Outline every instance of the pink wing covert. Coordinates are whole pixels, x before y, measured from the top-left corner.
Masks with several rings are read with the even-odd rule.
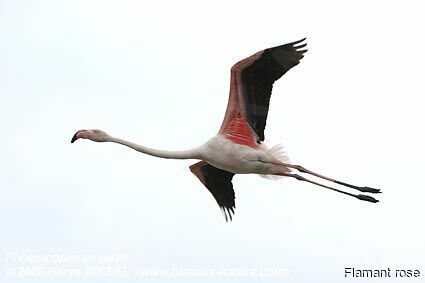
[[[238,144],[240,144],[255,148],[257,145],[256,141],[258,137],[249,124],[247,118],[242,86],[241,71],[255,62],[261,56],[264,51],[260,51],[251,56],[236,63],[231,69],[231,78],[229,98],[225,115],[219,133],[223,135],[226,138]]]

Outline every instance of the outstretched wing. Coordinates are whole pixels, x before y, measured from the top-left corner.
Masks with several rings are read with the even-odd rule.
[[[273,83],[289,70],[298,64],[307,50],[303,49],[306,46],[304,39],[258,52],[251,56],[236,63],[231,70],[231,84],[228,104],[226,114],[219,132],[235,142],[251,146],[255,146],[255,142],[259,143],[264,140],[264,133],[268,112]],[[252,131],[246,130],[248,124]]]
[[[204,161],[199,161],[201,162],[196,163],[189,167],[191,171],[205,186],[211,193],[215,199],[225,215],[226,221],[232,220],[232,214],[234,214],[235,204],[235,194],[233,189],[232,180],[234,173],[229,172],[215,167],[211,165]]]

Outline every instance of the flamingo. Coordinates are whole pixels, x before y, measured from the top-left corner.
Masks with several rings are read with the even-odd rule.
[[[96,129],[76,131],[70,143],[74,143],[78,139],[88,139],[95,142],[110,142],[120,144],[131,148],[139,152],[156,157],[168,159],[193,159],[201,160],[190,166],[190,170],[211,193],[224,214],[226,222],[232,219],[235,207],[235,194],[233,188],[232,179],[235,174],[257,174],[268,177],[278,176],[295,178],[321,187],[365,201],[375,203],[379,201],[368,195],[351,193],[314,181],[294,172],[304,173],[344,186],[363,192],[376,194],[382,192],[378,189],[356,186],[321,175],[298,165],[290,164],[280,145],[269,148],[264,144],[264,133],[268,112],[273,83],[280,78],[293,67],[298,65],[306,50],[305,38],[300,40],[260,51],[234,64],[231,69],[230,92],[225,116],[218,133],[202,145],[189,150],[179,151],[167,151],[154,149],[118,138],[109,135],[103,131]]]

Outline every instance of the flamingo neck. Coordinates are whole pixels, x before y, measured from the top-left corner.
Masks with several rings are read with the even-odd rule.
[[[111,137],[107,141],[127,146],[139,152],[153,156],[161,158],[172,159],[200,159],[200,153],[198,148],[188,150],[180,151],[169,151],[154,149],[137,144],[119,138]]]

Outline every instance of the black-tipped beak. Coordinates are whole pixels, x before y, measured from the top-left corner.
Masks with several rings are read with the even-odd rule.
[[[79,138],[77,136],[78,132],[76,132],[72,138],[71,141],[71,143],[73,143]]]

